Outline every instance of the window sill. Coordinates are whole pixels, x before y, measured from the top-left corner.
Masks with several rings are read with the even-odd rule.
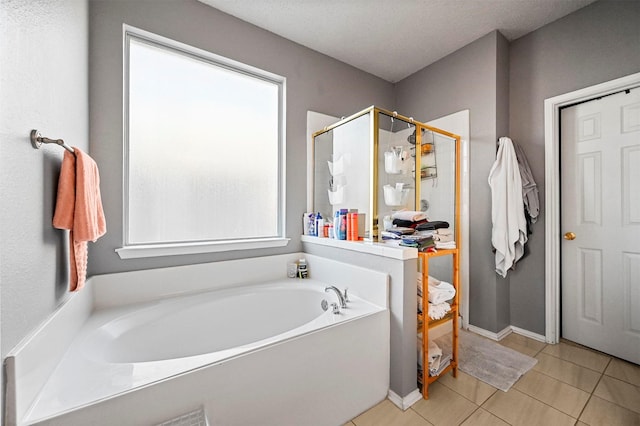
[[[290,240],[289,238],[268,238],[264,239],[235,241],[205,242],[170,244],[158,244],[146,245],[126,246],[115,250],[121,259],[128,259],[154,257],[183,255],[208,253],[228,251],[283,247],[287,245]]]

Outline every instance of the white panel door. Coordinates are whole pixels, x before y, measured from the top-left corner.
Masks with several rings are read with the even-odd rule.
[[[563,109],[561,113],[561,154],[562,242],[562,337],[636,363],[640,363],[640,89],[633,89],[628,94],[624,92]]]

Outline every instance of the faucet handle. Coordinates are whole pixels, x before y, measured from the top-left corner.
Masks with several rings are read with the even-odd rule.
[[[344,293],[344,298],[345,302],[350,302],[350,300],[348,296],[348,288],[345,288]]]
[[[340,309],[338,304],[336,303],[331,303],[332,309],[333,314],[337,315],[340,314]]]

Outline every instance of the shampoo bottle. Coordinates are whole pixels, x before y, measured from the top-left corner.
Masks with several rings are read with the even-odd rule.
[[[324,221],[320,213],[321,212],[318,212],[315,221],[315,226],[316,236],[319,237],[323,237],[324,235]]]

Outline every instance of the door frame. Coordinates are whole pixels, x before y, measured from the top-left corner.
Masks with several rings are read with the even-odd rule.
[[[593,99],[640,85],[640,73],[636,73],[627,76],[550,98],[544,100],[545,152],[545,339],[547,343],[558,343],[560,338],[560,300],[561,268],[560,264],[561,224],[560,209],[561,205],[560,194],[560,109],[565,106]]]

